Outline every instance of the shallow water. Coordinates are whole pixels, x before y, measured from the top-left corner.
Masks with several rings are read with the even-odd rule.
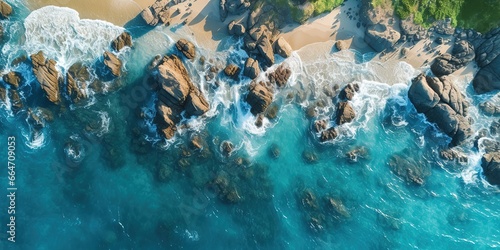
[[[0,114],[0,141],[6,142],[9,135],[17,137],[17,243],[6,242],[6,234],[2,233],[0,249],[113,249],[207,248],[316,249],[346,248],[363,249],[406,249],[413,248],[436,249],[487,249],[500,247],[498,189],[485,183],[479,164],[482,149],[472,150],[472,144],[464,146],[470,161],[464,165],[439,159],[439,151],[451,141],[415,111],[407,96],[409,81],[420,72],[402,61],[390,70],[382,70],[385,65],[353,50],[333,53],[313,62],[303,62],[296,51],[291,58],[277,60],[289,64],[294,73],[287,87],[275,93],[275,102],[279,107],[278,118],[264,120],[264,128],[257,128],[244,100],[248,79],[236,81],[218,75],[219,88],[204,80],[205,68],[196,61],[184,61],[194,81],[209,99],[212,108],[205,117],[184,121],[187,125],[172,141],[161,140],[152,123],[154,96],[144,90],[146,66],[156,54],[175,53],[172,36],[177,27],[158,27],[134,39],[134,48],[119,54],[127,69],[120,89],[93,95],[93,102],[63,111],[35,137],[22,113],[14,115],[3,105]],[[96,63],[106,46],[123,29],[104,22],[75,20],[70,29],[95,30],[95,36],[82,39],[49,32],[41,37],[29,31],[32,23],[46,27],[45,8],[29,15],[21,2],[13,2],[14,7],[21,10],[10,21],[6,21],[9,38],[2,49],[2,62],[8,62],[24,51],[29,54],[41,49],[55,59],[63,73],[75,60]],[[320,144],[311,129],[313,121],[305,115],[307,108],[322,99],[327,105],[317,108],[319,117],[331,119],[335,112],[332,101],[323,91],[335,84],[344,85],[353,81],[360,83],[360,90],[351,102],[358,116],[352,123],[340,126],[340,136],[333,142]],[[394,153],[416,161],[426,177],[424,186],[417,186],[394,174],[387,163]],[[198,43],[199,53],[224,65],[228,62],[243,63],[247,55],[240,47],[241,42],[228,37],[221,42],[219,51],[207,51]],[[19,90],[31,106],[46,105],[29,67],[18,66],[27,81]],[[461,77],[453,80],[474,104],[489,96],[475,97],[468,88],[471,77]],[[474,107],[469,111],[475,120],[474,129],[487,128],[494,119],[482,116]],[[236,149],[229,158],[222,155],[220,144],[227,139]],[[202,150],[191,150],[188,143],[193,136],[200,136],[205,145]],[[346,155],[350,150],[362,147],[368,152],[352,161]],[[68,9],[58,9],[60,18],[75,18],[75,13]],[[215,183],[225,183],[229,194],[218,192]],[[7,169],[0,174],[1,187],[7,186]],[[90,134],[84,127],[92,122],[100,129]],[[2,214],[0,224],[7,225],[7,218]],[[6,199],[1,198],[0,207],[7,207]],[[6,154],[0,154],[0,162],[6,162]],[[70,145],[79,145],[80,155]],[[236,191],[238,202],[232,203],[233,196]],[[50,42],[34,45],[40,39]]]

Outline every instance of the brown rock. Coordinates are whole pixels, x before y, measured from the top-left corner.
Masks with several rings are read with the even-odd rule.
[[[240,69],[237,65],[230,63],[232,64],[227,65],[225,69],[224,68],[224,73],[228,76],[234,78],[236,78],[238,75],[240,71]]]
[[[60,81],[58,72],[55,66],[56,62],[51,59],[46,59],[42,51],[41,51],[36,54],[30,56],[32,63],[33,68],[33,72],[41,86],[42,89],[45,93],[49,101],[56,104],[60,102],[59,81]]]
[[[0,1],[0,17],[1,19],[5,19],[9,17],[7,16],[10,16],[12,12],[12,8],[9,4],[4,1]]]
[[[87,83],[90,79],[90,75],[87,67],[79,63],[76,63],[71,66],[68,71],[66,76],[67,82],[67,93],[74,103],[87,98],[87,96],[84,90],[85,90]]]
[[[317,120],[316,122],[315,120],[314,127],[316,132],[320,132],[326,129],[327,127],[327,121],[325,120]]]
[[[352,122],[352,121],[355,117],[355,112],[351,105],[347,102],[340,102],[337,107],[336,118],[336,123],[339,125]]]
[[[188,59],[192,59],[196,56],[196,52],[194,44],[184,39],[180,39],[176,44],[176,48],[185,55]]]
[[[336,138],[338,134],[337,133],[336,129],[333,127],[330,128],[321,132],[320,141],[323,142],[332,140]]]
[[[3,76],[3,81],[10,85],[14,88],[18,88],[21,82],[21,74],[17,72],[12,71],[4,75]]]
[[[231,142],[227,141],[223,141],[221,145],[221,150],[224,156],[230,156],[234,149],[234,145]]]
[[[274,72],[270,73],[268,77],[271,83],[275,83],[280,88],[285,86],[289,79],[292,73],[292,72],[290,68],[287,64],[283,63],[282,64],[278,66]]]
[[[254,79],[260,74],[260,70],[259,66],[258,61],[252,58],[247,58],[247,60],[246,60],[243,74],[248,77],[252,79]]]
[[[132,47],[132,39],[131,35],[127,32],[123,32],[122,34],[112,41],[112,46],[115,51],[119,51],[124,47]]]
[[[6,93],[7,95],[6,89],[2,86],[0,86],[0,102],[5,103],[6,103]]]
[[[347,46],[346,41],[345,41],[340,40],[336,42],[335,45],[337,49],[337,50],[341,51],[347,49],[348,49],[348,44]]]
[[[293,50],[292,49],[288,42],[282,37],[279,37],[274,43],[274,52],[279,55],[283,57],[283,58],[287,58],[291,56]]]
[[[356,91],[357,93],[359,90],[359,85],[355,83],[353,84],[350,83],[340,91],[339,96],[341,99],[346,100],[352,100]]]
[[[104,54],[104,63],[105,65],[115,77],[119,77],[121,75],[121,71],[122,63],[114,54],[108,51],[107,50]]]
[[[9,89],[9,98],[12,106],[11,107],[12,112],[17,113],[23,109],[24,105],[16,89]]]
[[[246,30],[244,25],[237,23],[233,20],[228,25],[228,33],[231,35],[236,35],[240,36],[245,34]]]
[[[264,112],[271,103],[273,98],[273,94],[271,89],[263,82],[254,82],[250,84],[250,85],[248,94],[246,100],[250,105],[252,114],[256,115],[260,113]]]

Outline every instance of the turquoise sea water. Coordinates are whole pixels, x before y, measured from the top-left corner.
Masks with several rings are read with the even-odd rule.
[[[264,128],[256,128],[243,97],[250,80],[233,81],[220,76],[218,89],[204,80],[205,69],[196,61],[184,61],[194,81],[208,97],[212,107],[205,117],[184,121],[188,125],[171,141],[165,142],[156,134],[152,123],[154,96],[143,88],[146,66],[156,54],[176,53],[172,46],[181,29],[177,27],[158,27],[138,37],[138,27],[131,26],[134,48],[121,53],[120,57],[125,63],[126,72],[117,91],[110,87],[109,93],[92,95],[86,106],[70,106],[65,110],[54,109],[55,118],[37,135],[32,133],[23,113],[14,116],[4,105],[0,113],[0,142],[7,144],[7,137],[16,136],[16,181],[17,190],[16,217],[16,243],[7,242],[7,226],[1,226],[0,249],[355,249],[491,249],[500,247],[500,206],[498,189],[485,183],[479,164],[481,148],[474,150],[471,143],[463,147],[470,159],[466,165],[440,160],[439,151],[449,143],[449,139],[417,113],[407,97],[409,81],[420,72],[402,61],[387,72],[383,63],[372,61],[370,54],[362,55],[355,51],[333,52],[313,62],[303,62],[298,53],[285,60],[294,72],[288,86],[275,95],[275,102],[279,107],[278,118],[264,121]],[[98,65],[99,57],[112,39],[124,30],[108,23],[75,20],[75,12],[68,9],[43,9],[29,15],[22,2],[12,2],[17,11],[11,20],[2,22],[8,33],[2,49],[1,61],[5,71],[14,69],[22,72],[26,82],[20,89],[29,107],[47,106],[29,66],[23,65],[13,68],[7,64],[24,51],[29,55],[41,49],[57,62],[63,73],[75,60]],[[331,118],[334,114],[332,101],[323,91],[336,83],[342,85],[353,81],[359,82],[361,90],[351,102],[358,116],[353,123],[339,127],[340,137],[331,143],[320,144],[311,128],[314,121],[306,117],[306,109],[318,101],[325,101],[325,106],[316,108],[320,118]],[[243,63],[247,56],[239,47],[242,42],[229,37],[223,40],[217,51],[209,51],[197,43],[198,53],[221,63],[232,62]],[[423,186],[412,185],[394,174],[387,163],[394,153],[416,162],[426,178]],[[0,173],[0,225],[7,225],[7,170],[5,166]],[[474,96],[467,83],[472,79],[464,77],[453,79],[473,104],[492,96]],[[488,127],[494,119],[481,116],[474,106],[471,111],[475,130]],[[41,18],[56,12],[62,20],[74,20],[71,26],[49,23]],[[225,183],[224,187],[239,198],[237,203],[228,202],[228,196],[218,194],[215,183]],[[231,141],[236,149],[230,157],[221,155],[220,144],[226,140]],[[202,150],[191,150],[188,143],[193,136],[200,136],[205,145]],[[345,154],[355,148],[365,148],[367,153],[351,161]],[[67,143],[81,146],[81,156],[75,156]],[[88,123],[97,124],[99,132],[89,133],[84,129]],[[8,160],[5,151],[0,157],[3,167]],[[75,35],[65,36],[68,26]]]

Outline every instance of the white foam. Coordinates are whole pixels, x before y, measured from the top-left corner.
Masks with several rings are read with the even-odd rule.
[[[55,59],[62,68],[67,69],[73,64],[79,61],[86,63],[91,62],[102,55],[105,50],[109,50],[110,42],[125,30],[106,21],[81,19],[78,12],[70,8],[51,6],[47,6],[34,11],[25,19],[24,23],[26,40],[24,45],[24,49],[29,54],[33,54],[39,51],[43,51],[48,58]]]
[[[97,132],[97,136],[99,136],[100,137],[109,132],[110,118],[107,112],[103,111],[94,111],[99,114],[101,121],[101,129]]]

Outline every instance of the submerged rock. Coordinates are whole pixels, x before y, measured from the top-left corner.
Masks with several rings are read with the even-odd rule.
[[[14,89],[9,89],[9,93],[8,91],[10,101],[11,103],[11,109],[14,114],[18,113],[20,111],[24,108],[24,105],[21,98],[20,97],[18,91]]]
[[[488,182],[492,184],[493,185],[500,185],[500,152],[496,152],[484,154],[481,161],[481,166]]]
[[[36,54],[30,56],[32,63],[33,68],[33,72],[41,86],[42,89],[45,93],[48,100],[57,105],[60,101],[60,96],[59,85],[60,81],[59,74],[55,66],[57,62],[51,59],[46,59],[42,51],[41,51]]]
[[[337,105],[336,118],[336,123],[339,125],[346,124],[344,123],[349,123],[353,121],[355,117],[355,112],[351,105],[350,106],[349,102],[341,102]]]
[[[222,151],[223,155],[227,157],[231,155],[234,149],[234,145],[229,141],[223,141],[221,144],[220,149],[221,147],[221,153]]]
[[[174,55],[164,57],[156,68],[157,74],[155,80],[157,85],[158,99],[156,103],[157,114],[154,120],[161,135],[168,139],[172,138],[177,130],[176,125],[181,119],[180,115],[185,110],[187,117],[204,115],[209,109],[209,104],[201,92],[191,81],[188,72],[180,59]]]
[[[409,99],[413,104],[418,112],[424,114],[430,122],[435,123],[445,133],[452,138],[451,145],[459,145],[472,135],[472,131],[470,121],[466,119],[467,111],[469,105],[462,93],[445,77],[438,78],[434,77],[426,77],[422,74],[412,80],[412,84],[408,92]]]
[[[251,108],[251,113],[255,115],[264,112],[271,103],[273,99],[273,93],[271,88],[267,86],[265,82],[251,82],[249,89],[249,93],[247,94],[246,101],[250,104]]]
[[[475,57],[474,47],[469,42],[462,40],[455,44],[451,54],[447,53],[440,57],[435,59],[434,63],[431,65],[431,69],[434,74],[439,77],[451,74],[457,70],[465,66],[469,63],[473,61]]]
[[[247,60],[246,60],[243,74],[248,77],[252,79],[254,79],[260,74],[260,70],[259,66],[258,61],[252,58],[247,58]]]
[[[290,68],[287,64],[283,63],[276,68],[276,70],[269,74],[268,77],[271,83],[275,84],[279,87],[281,88],[285,86],[289,79],[292,73],[291,69]]]
[[[361,159],[365,159],[369,157],[369,153],[367,148],[363,146],[358,146],[346,153],[346,156],[351,163],[358,162],[360,158]]]
[[[6,103],[6,99],[7,95],[6,88],[0,85],[0,102],[5,103]]]
[[[428,169],[424,164],[420,164],[416,162],[407,155],[395,154],[389,160],[388,164],[393,173],[402,178],[407,182],[419,185],[424,185],[426,177],[430,174]]]
[[[115,51],[119,52],[122,48],[127,47],[132,47],[132,38],[129,32],[123,32],[122,34],[112,41],[112,47]]]
[[[176,44],[176,48],[189,59],[193,59],[196,55],[196,49],[193,43],[190,42],[185,39],[180,39]]]
[[[122,63],[120,59],[118,59],[118,57],[112,53],[108,51],[105,51],[103,57],[104,55],[104,64],[108,70],[112,73],[113,76],[118,77],[121,75],[121,71]]]

